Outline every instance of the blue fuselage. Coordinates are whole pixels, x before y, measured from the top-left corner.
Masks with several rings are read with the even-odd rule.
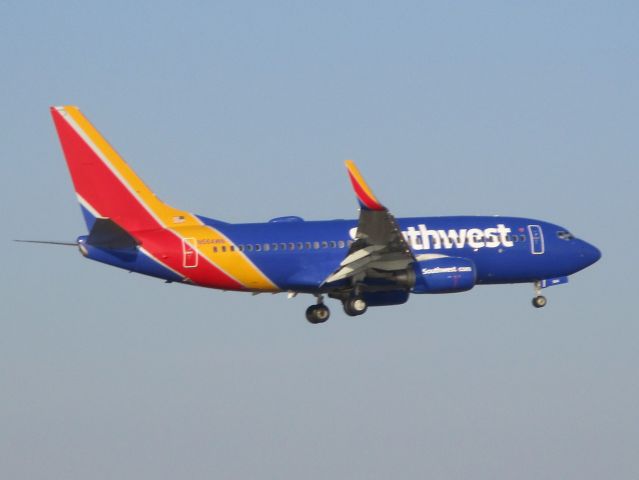
[[[525,218],[490,216],[448,216],[436,217],[397,218],[397,222],[415,256],[438,254],[471,259],[475,263],[477,271],[477,284],[491,284],[529,282],[570,275],[589,266],[600,258],[599,250],[585,241],[572,237],[565,228],[546,222]],[[290,216],[266,223],[228,224],[200,216],[203,222],[221,231],[249,257],[251,261],[283,290],[307,291],[317,288],[336,269],[347,254],[349,242],[354,238],[357,224],[354,220],[306,221]]]

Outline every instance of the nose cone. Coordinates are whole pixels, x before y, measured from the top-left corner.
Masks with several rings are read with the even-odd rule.
[[[601,257],[601,253],[599,249],[592,245],[584,241],[580,241],[581,244],[579,250],[579,257],[582,264],[581,268],[585,268],[593,264],[598,261]]]

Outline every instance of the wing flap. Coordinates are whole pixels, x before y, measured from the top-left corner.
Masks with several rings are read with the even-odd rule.
[[[340,265],[343,266],[351,264],[362,260],[371,255],[375,252],[385,248],[380,245],[374,245],[372,246],[365,247],[348,254],[346,258],[342,261]]]

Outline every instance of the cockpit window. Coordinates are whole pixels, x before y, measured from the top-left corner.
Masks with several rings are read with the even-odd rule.
[[[558,231],[557,234],[558,238],[559,238],[566,241],[574,239],[574,237],[570,232],[566,231]]]

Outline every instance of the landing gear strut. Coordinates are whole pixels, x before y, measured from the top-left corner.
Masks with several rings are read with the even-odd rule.
[[[317,324],[325,322],[329,319],[330,315],[330,311],[328,307],[323,303],[323,296],[319,295],[318,297],[318,303],[307,308],[306,313],[306,318],[310,324]]]
[[[348,298],[343,301],[343,307],[346,314],[350,316],[356,316],[364,314],[367,310],[368,306],[365,300],[360,296],[354,296]]]
[[[535,292],[535,296],[532,301],[533,306],[536,308],[540,308],[544,307],[547,303],[547,299],[543,296],[541,294],[541,282],[537,281],[534,284]]]

